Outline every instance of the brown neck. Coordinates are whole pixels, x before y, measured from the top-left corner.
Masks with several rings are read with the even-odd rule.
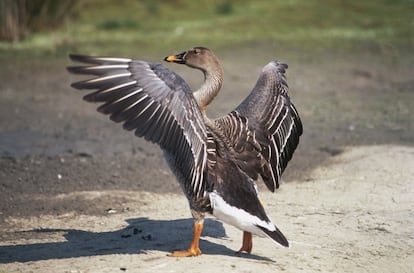
[[[223,82],[223,71],[221,66],[217,61],[214,67],[209,69],[203,70],[204,76],[205,78],[203,83],[200,88],[193,93],[194,96],[203,115],[206,119],[206,108],[212,101],[219,92]]]

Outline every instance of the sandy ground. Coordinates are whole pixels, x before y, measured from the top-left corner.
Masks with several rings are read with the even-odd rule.
[[[346,272],[414,272],[414,127],[412,102],[414,98],[413,62],[408,59],[395,58],[368,51],[357,56],[344,56],[334,53],[311,57],[290,52],[276,54],[289,63],[288,78],[292,96],[301,114],[305,130],[300,146],[286,172],[280,190],[273,195],[261,187],[261,196],[271,217],[291,242],[291,249],[282,248],[263,238],[255,238],[252,255],[234,253],[241,246],[241,232],[210,217],[206,223],[201,243],[204,256],[180,259],[165,257],[172,250],[187,247],[192,235],[192,221],[186,201],[165,163],[158,148],[122,130],[95,112],[94,107],[80,101],[81,94],[67,87],[74,78],[65,72],[66,60],[28,60],[2,66],[0,76],[0,272],[207,272]],[[273,48],[255,44],[258,54],[252,62],[249,48],[218,54],[223,60],[226,77],[223,91],[212,106],[211,116],[216,116],[231,110],[248,92]],[[180,67],[170,66],[181,73],[196,87],[201,77]]]

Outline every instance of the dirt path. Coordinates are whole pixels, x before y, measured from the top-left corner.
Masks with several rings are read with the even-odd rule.
[[[173,249],[186,247],[191,237],[192,223],[184,196],[175,194],[157,194],[145,192],[110,191],[85,191],[59,195],[52,199],[72,199],[80,197],[92,203],[104,197],[110,199],[124,198],[120,207],[102,216],[81,215],[75,212],[59,215],[43,215],[35,217],[10,217],[5,220],[10,227],[2,232],[2,241],[0,247],[0,272],[184,272],[205,272],[207,267],[210,272],[272,272],[276,271],[297,272],[412,272],[414,263],[414,198],[414,148],[382,146],[351,148],[341,155],[333,158],[329,165],[315,170],[312,174],[312,180],[305,183],[286,183],[277,194],[264,193],[262,196],[267,209],[274,220],[290,239],[292,247],[287,249],[276,246],[270,240],[263,238],[254,238],[254,250],[252,255],[239,255],[234,252],[241,244],[241,232],[233,228],[211,219],[207,221],[201,244],[204,253],[201,257],[179,259],[166,257],[167,253]]]

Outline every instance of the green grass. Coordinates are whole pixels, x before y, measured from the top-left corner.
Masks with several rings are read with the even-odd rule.
[[[100,1],[94,0],[81,3],[75,11],[75,16],[61,29],[53,32],[39,33],[22,42],[10,44],[0,41],[0,55],[20,55],[53,54],[57,56],[65,55],[69,51],[98,54],[110,54],[138,56],[184,49],[196,45],[203,45],[217,49],[230,49],[235,46],[251,43],[267,43],[273,46],[303,50],[322,50],[334,48],[342,48],[352,50],[362,44],[375,48],[387,50],[391,48],[412,48],[414,44],[414,0],[347,0],[286,0],[282,1],[266,0],[249,1],[245,0],[230,0],[202,1],[182,0],[156,1],[144,0]]]

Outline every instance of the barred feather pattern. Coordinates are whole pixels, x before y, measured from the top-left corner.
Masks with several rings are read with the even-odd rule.
[[[257,180],[259,173],[271,192],[278,187],[281,176],[298,144],[303,127],[298,114],[288,95],[288,86],[284,75],[287,65],[276,61],[271,62],[265,66],[255,86],[249,95],[236,109],[225,116],[213,121],[214,128],[208,129],[195,99],[189,87],[182,78],[161,64],[155,64],[123,58],[106,58],[71,55],[71,59],[86,64],[82,66],[68,67],[69,71],[76,74],[94,75],[94,78],[72,84],[73,88],[96,90],[84,96],[85,101],[101,103],[97,111],[110,116],[111,120],[122,123],[125,130],[134,130],[136,135],[158,144],[165,152],[169,165],[181,183],[188,197],[193,196],[200,198],[204,196],[208,181],[207,176],[209,166],[213,166],[215,158],[220,153],[227,152],[226,156],[235,162],[238,167],[253,180]]]
[[[188,197],[191,196],[200,197],[204,195],[206,184],[207,148],[206,143],[207,132],[201,114],[188,86],[182,78],[161,64],[153,64],[142,61],[137,61],[121,58],[107,58],[71,55],[71,59],[88,65],[71,67],[67,68],[71,73],[97,76],[95,78],[73,83],[72,86],[77,89],[96,90],[84,96],[85,101],[101,103],[97,111],[109,116],[115,122],[123,124],[123,128],[127,130],[133,130],[137,136],[142,137],[151,142],[158,143],[165,153],[171,168],[181,183]]]
[[[258,176],[258,172],[263,162],[260,143],[258,143],[255,137],[255,132],[249,129],[248,120],[236,111],[232,111],[227,115],[221,118],[214,120],[215,128],[220,131],[222,140],[226,145],[232,159],[242,171],[246,173],[251,179],[257,180]]]
[[[262,72],[254,88],[247,98],[235,109],[240,115],[249,121],[248,130],[255,133],[255,139],[261,147],[260,152],[262,156],[260,164],[260,174],[269,190],[273,191],[279,187],[281,176],[292,156],[299,142],[299,138],[303,131],[302,124],[295,106],[291,102],[288,93],[288,87],[284,73],[287,69],[287,65],[276,61],[273,61],[264,67]]]

